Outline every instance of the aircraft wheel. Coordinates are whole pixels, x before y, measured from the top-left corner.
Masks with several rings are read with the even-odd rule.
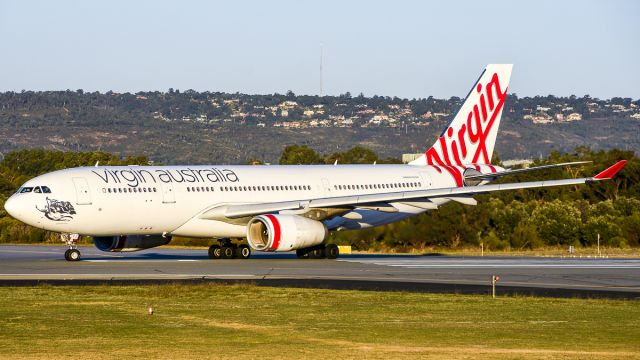
[[[221,247],[218,245],[212,245],[209,247],[208,254],[209,258],[212,259],[220,259],[222,254]]]
[[[339,249],[337,245],[335,244],[327,244],[325,248],[325,252],[327,259],[335,259],[338,257],[339,253]]]
[[[225,246],[221,248],[221,258],[226,259],[230,259],[234,257],[235,253],[235,249],[232,247]]]
[[[296,252],[297,257],[300,259],[308,259],[309,257],[309,251],[306,249],[297,249]]]
[[[79,261],[81,257],[81,254],[79,250],[75,249],[68,249],[65,253],[65,259],[68,261]]]
[[[240,245],[237,249],[237,257],[241,259],[247,259],[249,258],[251,254],[251,250],[249,246],[242,244],[244,245]]]
[[[325,257],[325,251],[324,247],[320,247],[314,249],[309,252],[309,258],[316,259],[321,259]]]

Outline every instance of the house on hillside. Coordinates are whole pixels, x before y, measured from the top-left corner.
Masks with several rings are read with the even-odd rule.
[[[572,121],[578,121],[582,120],[582,115],[579,113],[574,112],[566,116],[565,121],[569,122]]]

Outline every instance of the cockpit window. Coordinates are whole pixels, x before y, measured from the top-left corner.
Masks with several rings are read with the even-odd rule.
[[[49,187],[45,186],[36,186],[34,187],[22,187],[16,192],[21,193],[32,193],[30,192],[37,193],[51,193],[51,189]]]

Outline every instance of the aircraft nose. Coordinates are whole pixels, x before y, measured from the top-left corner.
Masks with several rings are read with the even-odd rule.
[[[20,214],[19,213],[19,202],[15,195],[13,195],[7,199],[4,205],[4,207],[8,214],[17,219],[19,219]]]

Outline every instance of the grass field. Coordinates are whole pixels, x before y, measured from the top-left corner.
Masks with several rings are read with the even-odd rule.
[[[368,292],[310,289],[263,288],[254,286],[195,285],[104,286],[74,286],[0,287],[0,358],[30,359],[35,358],[57,359],[148,358],[183,359],[218,358],[532,358],[540,359],[573,358],[640,358],[640,301],[626,301],[507,297],[494,299],[484,296],[473,296],[387,292]],[[147,315],[147,305],[155,307],[155,315]]]

